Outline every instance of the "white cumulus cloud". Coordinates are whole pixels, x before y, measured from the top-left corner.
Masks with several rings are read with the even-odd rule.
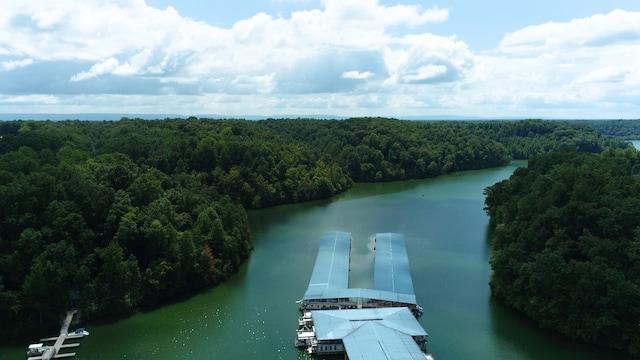
[[[80,81],[89,79],[105,74],[112,73],[119,65],[119,61],[111,56],[110,58],[94,65],[87,71],[80,72],[72,77],[70,81]]]
[[[613,104],[633,108],[640,84],[640,67],[635,60],[640,57],[640,13],[619,10],[564,22],[552,22],[524,27],[505,35],[496,48],[482,53],[473,53],[462,39],[450,34],[441,35],[428,31],[431,25],[449,21],[449,9],[421,6],[414,3],[386,6],[375,0],[325,0],[318,2],[303,0],[278,0],[306,3],[307,9],[277,16],[259,12],[228,27],[221,27],[183,17],[175,8],[156,9],[146,4],[144,0],[54,0],[3,1],[0,13],[0,111],[15,111],[4,104],[16,104],[28,92],[50,111],[63,112],[73,109],[91,112],[91,105],[104,109],[111,104],[123,104],[115,111],[178,112],[301,113],[334,110],[344,115],[361,114],[361,108],[385,111],[373,114],[395,116],[428,112],[486,115],[490,113],[540,115],[555,113],[564,105],[569,112],[596,105],[611,110]]]
[[[541,116],[563,113],[580,113],[584,116],[607,117],[619,117],[614,113],[610,112],[612,101],[622,108],[633,106],[629,97],[619,95],[631,92],[639,86],[640,66],[631,60],[640,57],[640,13],[616,10],[606,14],[599,14],[562,23],[552,22],[523,28],[512,33],[506,34],[496,49],[475,56],[475,65],[462,82],[460,90],[455,96],[461,105],[474,107],[479,109],[491,107],[502,110],[506,114],[521,114],[525,111],[528,115]],[[591,112],[583,110],[587,108],[594,108]]]
[[[556,50],[562,50],[568,47],[594,47],[609,46],[614,44],[640,40],[640,22],[638,22],[638,13],[619,10],[615,10],[607,14],[597,14],[587,18],[575,19],[569,22],[563,23],[550,22],[545,24],[529,26],[506,35],[498,46],[501,51],[509,53],[520,53]]]
[[[33,59],[27,58],[26,59],[16,60],[9,60],[0,62],[0,69],[7,71],[9,71],[18,68],[24,67],[32,64],[33,63]]]
[[[351,79],[365,79],[369,78],[374,75],[371,71],[360,72],[356,70],[352,70],[350,71],[346,71],[342,73],[342,78]]]

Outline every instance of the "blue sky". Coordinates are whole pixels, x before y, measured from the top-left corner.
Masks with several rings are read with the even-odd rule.
[[[251,115],[425,116],[452,115],[476,117],[609,118],[640,118],[640,2],[636,0],[564,0],[525,2],[490,0],[401,1],[373,0],[253,0],[224,1],[182,0],[58,0],[54,2],[38,0],[0,1],[0,113],[125,113]]]

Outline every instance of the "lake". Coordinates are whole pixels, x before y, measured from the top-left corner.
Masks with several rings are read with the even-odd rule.
[[[347,231],[352,235],[352,269],[350,282],[352,287],[370,287],[373,264],[372,239],[377,232],[397,232],[405,235],[416,296],[425,313],[418,320],[429,335],[428,349],[436,359],[609,359],[622,357],[616,352],[567,340],[553,332],[543,330],[491,297],[488,283],[491,271],[488,263],[490,244],[487,236],[488,218],[483,209],[483,188],[510,176],[516,167],[525,166],[526,162],[513,162],[508,166],[486,170],[465,172],[432,179],[389,183],[357,184],[351,190],[328,201],[291,205],[249,212],[255,249],[238,274],[220,286],[166,307],[113,322],[84,324],[91,333],[77,350],[78,359],[304,359],[308,356],[293,346],[298,314],[296,301],[304,294],[312,271],[322,234],[327,231]],[[0,348],[0,359],[23,359],[29,339],[22,344],[6,345]]]

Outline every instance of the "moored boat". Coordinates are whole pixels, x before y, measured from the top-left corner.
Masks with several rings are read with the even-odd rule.
[[[88,336],[89,334],[89,332],[84,328],[79,328],[74,331],[67,333],[67,337],[79,337]]]
[[[29,356],[38,356],[43,354],[49,347],[50,346],[45,346],[44,343],[37,343],[35,344],[30,344],[26,353],[28,357]]]

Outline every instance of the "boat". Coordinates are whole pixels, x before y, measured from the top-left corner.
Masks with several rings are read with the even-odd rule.
[[[43,354],[50,347],[48,346],[44,346],[44,343],[37,343],[35,344],[30,344],[26,353],[28,357],[29,356],[38,356]]]
[[[67,337],[79,337],[88,336],[89,334],[89,332],[83,328],[79,328],[75,330],[75,331],[67,333]]]

